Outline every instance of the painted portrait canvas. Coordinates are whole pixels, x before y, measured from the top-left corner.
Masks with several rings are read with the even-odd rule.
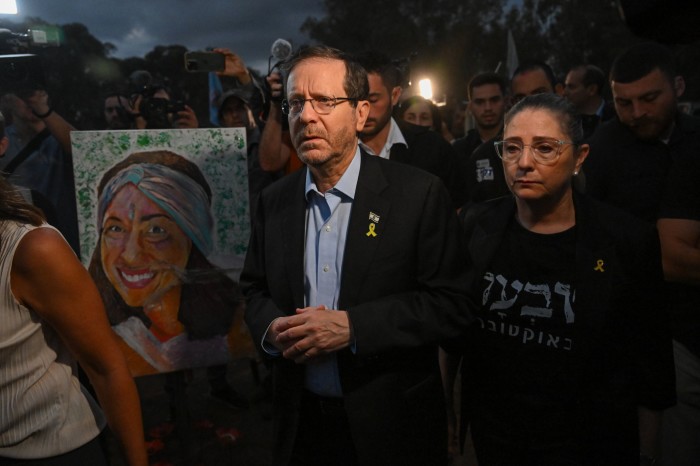
[[[79,221],[81,258],[100,290],[112,328],[120,338],[132,375],[137,376],[226,363],[232,358],[254,356],[252,344],[242,320],[243,300],[237,281],[241,270],[250,232],[245,131],[239,128],[209,129],[72,132],[75,183]]]

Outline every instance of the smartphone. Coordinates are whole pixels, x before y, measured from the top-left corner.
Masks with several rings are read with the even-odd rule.
[[[210,52],[197,51],[193,52],[186,52],[184,57],[185,61],[185,69],[189,72],[208,72],[223,71],[225,68],[225,55],[215,52]]]

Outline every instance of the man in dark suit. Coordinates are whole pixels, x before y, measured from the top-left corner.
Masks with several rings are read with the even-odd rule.
[[[394,108],[398,103],[402,93],[402,74],[398,67],[381,52],[368,52],[359,56],[358,60],[368,73],[370,112],[364,127],[360,134],[360,146],[370,154],[418,167],[439,177],[447,187],[454,207],[460,207],[464,202],[461,186],[455,186],[457,180],[453,177],[456,166],[456,155],[452,147],[439,133],[428,128],[396,120],[392,117]]]
[[[287,99],[284,104],[294,145],[306,167],[268,187],[259,198],[251,239],[241,280],[247,299],[246,321],[255,340],[273,361],[274,393],[274,464],[313,465],[446,465],[446,421],[437,356],[437,343],[462,333],[471,321],[466,290],[466,272],[459,237],[459,227],[444,186],[437,177],[407,165],[395,163],[361,153],[357,138],[369,113],[367,72],[340,51],[323,47],[301,49],[288,63]]]
[[[589,138],[601,123],[614,118],[615,112],[613,105],[604,99],[603,94],[606,84],[606,77],[602,70],[595,65],[585,64],[574,66],[569,72],[565,79],[564,95],[577,109],[581,115],[585,138]]]

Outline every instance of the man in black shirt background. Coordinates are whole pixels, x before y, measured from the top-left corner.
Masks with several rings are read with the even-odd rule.
[[[475,128],[469,130],[465,136],[454,141],[453,145],[457,158],[457,185],[466,187],[467,183],[464,178],[476,178],[477,182],[494,179],[494,170],[500,169],[500,165],[493,167],[488,161],[476,163],[470,159],[473,152],[483,143],[492,139],[502,131],[503,119],[506,107],[506,84],[504,79],[496,73],[482,73],[473,77],[468,85],[468,96],[469,100],[468,109],[474,120]],[[470,194],[465,191],[465,198]]]

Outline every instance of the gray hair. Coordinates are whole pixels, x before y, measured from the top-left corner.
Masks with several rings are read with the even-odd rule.
[[[288,75],[300,62],[310,59],[338,60],[344,62],[346,71],[343,86],[348,98],[359,100],[367,100],[369,95],[369,85],[366,71],[354,58],[342,51],[328,46],[319,45],[300,48],[287,62],[283,64],[282,68]],[[353,106],[357,105],[356,101],[350,101]]]

